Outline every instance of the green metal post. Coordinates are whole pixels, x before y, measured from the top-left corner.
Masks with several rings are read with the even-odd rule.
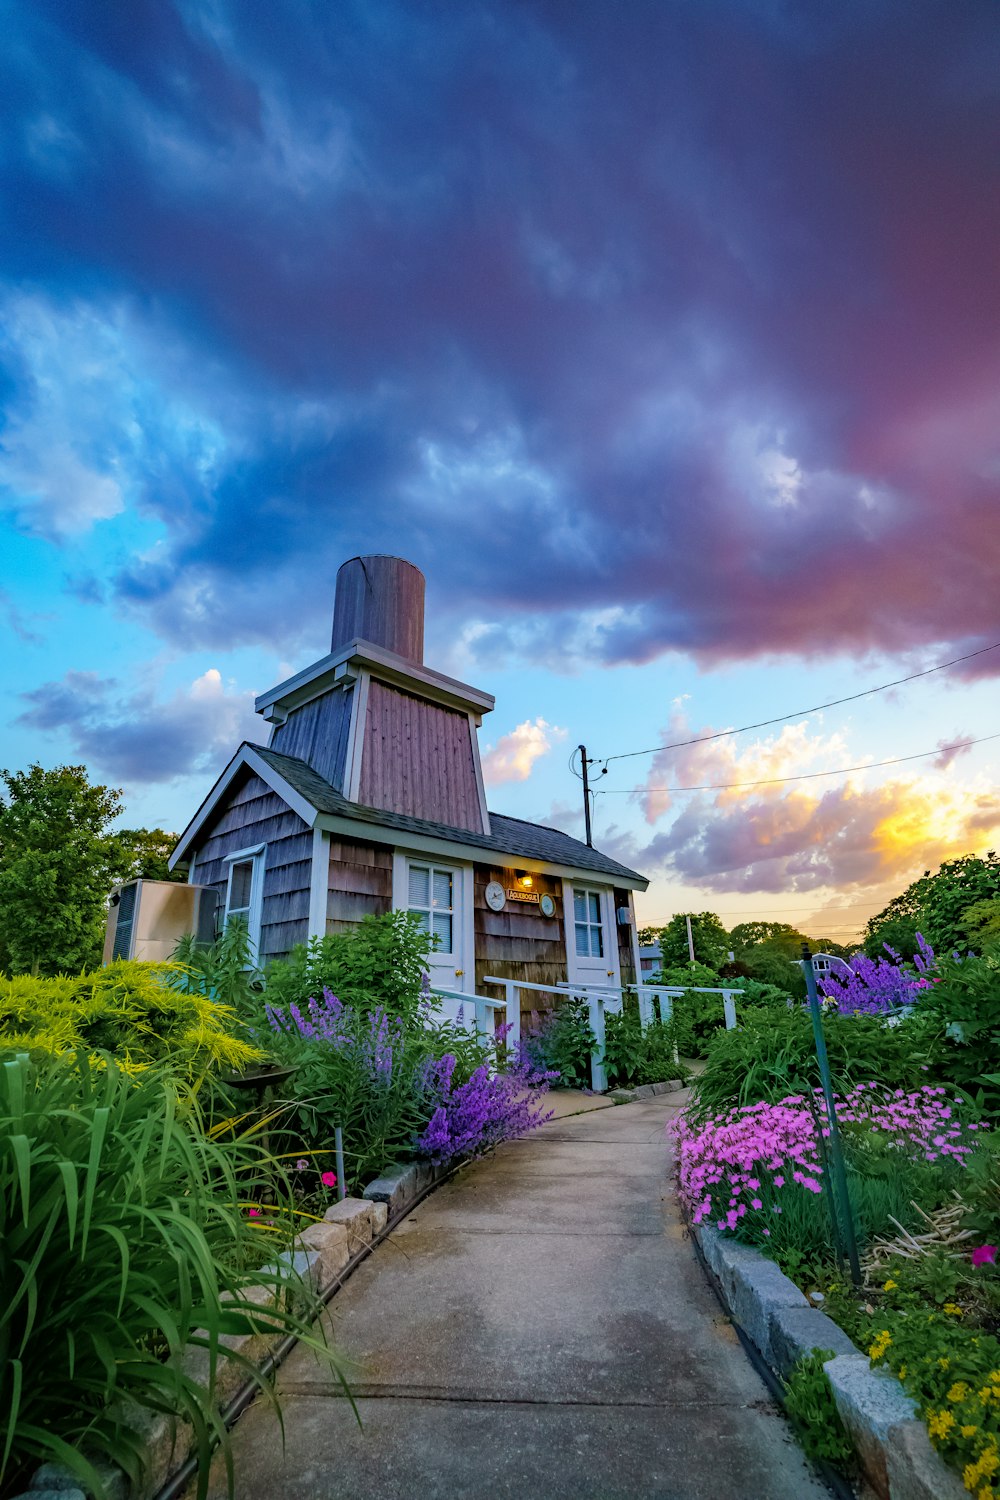
[[[831,1076],[812,957],[808,944],[802,943],[802,965],[805,977],[816,1050],[829,1125],[828,1149],[835,1196],[852,1279],[855,1285],[860,1285],[862,1280],[855,1228],[848,1190],[845,1164],[837,1120]]]

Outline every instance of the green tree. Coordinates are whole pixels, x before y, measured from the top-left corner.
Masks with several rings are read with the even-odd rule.
[[[796,958],[800,956],[802,943],[806,940],[805,935],[787,923],[755,921],[738,924],[731,932],[731,945],[737,959],[743,958],[750,949],[764,946],[787,957]]]
[[[905,957],[912,957],[912,949],[907,951],[909,935],[920,931],[938,953],[967,952],[972,945],[963,924],[966,912],[976,904],[1000,898],[1000,857],[992,850],[983,857],[970,854],[943,863],[935,874],[928,871],[868,922],[865,931],[864,949],[872,956],[882,952],[886,940]]]
[[[678,914],[661,930],[660,939],[664,968],[690,962],[686,920],[690,917],[695,960],[715,970],[727,960],[730,944],[729,935],[716,914],[709,912],[697,914]]]
[[[168,864],[169,857],[177,843],[178,836],[161,829],[119,830],[116,835],[122,851],[122,858],[128,862],[124,879],[139,878],[153,880],[182,882],[187,880],[186,871],[170,871]]]
[[[100,961],[107,897],[112,887],[128,870],[118,838],[108,828],[121,809],[121,792],[90,782],[83,766],[62,766],[49,771],[34,763],[24,772],[0,771],[5,796],[0,797],[0,965],[12,972],[52,975],[94,965]]]

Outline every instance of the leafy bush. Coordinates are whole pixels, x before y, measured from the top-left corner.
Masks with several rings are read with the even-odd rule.
[[[940,980],[922,994],[917,1010],[931,1034],[928,1062],[933,1076],[964,1089],[975,1098],[979,1106],[994,1116],[1000,1113],[1000,963],[997,959],[969,957],[965,959],[948,958],[939,963]]]
[[[643,1033],[637,1005],[627,1004],[620,1014],[607,1013],[605,1020],[605,1066],[609,1088],[626,1088],[685,1077],[687,1071],[676,1059],[675,1031],[672,1024],[663,1025],[658,1019],[651,1022]]]
[[[176,964],[118,960],[100,969],[74,977],[41,978],[32,976],[0,977],[0,1053],[24,1050],[37,1059],[84,1051],[113,1053],[126,1071],[138,1071],[155,1064],[169,1065],[191,1078],[225,1068],[240,1069],[260,1056],[254,1047],[234,1034],[237,1024],[235,1014],[198,992],[185,992],[175,987],[185,976]]]
[[[811,1018],[805,1009],[748,1010],[739,1030],[717,1032],[710,1043],[705,1071],[697,1078],[695,1111],[703,1117],[740,1105],[765,1101],[774,1102],[789,1095],[810,1093],[820,1082]],[[845,1093],[853,1084],[873,1079],[892,1088],[912,1088],[927,1080],[925,1061],[929,1044],[928,1033],[918,1014],[907,1015],[900,1025],[890,1026],[884,1019],[863,1015],[844,1016],[824,1015],[824,1031],[835,1089]]]
[[[202,995],[229,1008],[242,1018],[260,1008],[263,977],[255,965],[247,921],[242,918],[231,918],[220,937],[212,943],[199,942],[192,933],[182,937],[173,951],[172,959],[177,970],[168,978],[172,986],[184,993]]]
[[[6,1055],[0,1065],[0,1487],[17,1482],[39,1461],[60,1460],[102,1494],[99,1478],[73,1445],[82,1442],[94,1460],[112,1459],[136,1476],[141,1456],[119,1413],[122,1399],[187,1417],[194,1425],[203,1462],[199,1496],[207,1490],[209,1435],[226,1438],[209,1397],[184,1371],[178,1358],[189,1345],[204,1349],[214,1371],[222,1334],[291,1330],[306,1336],[309,1318],[279,1304],[266,1311],[243,1298],[248,1282],[285,1286],[278,1274],[249,1270],[268,1256],[262,1233],[240,1207],[241,1182],[265,1169],[275,1178],[275,1165],[245,1141],[215,1142],[205,1132],[195,1095],[172,1074],[152,1069],[131,1078],[108,1053],[95,1066],[82,1054],[37,1068],[26,1055]]]
[[[851,1471],[856,1460],[854,1446],[840,1416],[829,1380],[823,1367],[825,1362],[833,1357],[833,1350],[816,1350],[799,1358],[785,1383],[785,1411],[791,1421],[804,1452],[812,1461],[826,1463],[841,1471]]]
[[[347,1005],[363,1011],[380,1007],[392,1015],[415,1019],[424,996],[428,956],[434,944],[421,926],[419,916],[397,910],[383,916],[367,916],[353,930],[310,940],[308,945],[296,945],[287,958],[270,964],[266,971],[266,998],[272,1006],[285,1010],[294,1005],[303,1006],[327,989]]]
[[[533,1030],[522,1033],[521,1059],[536,1072],[554,1075],[562,1088],[589,1088],[591,1083],[591,1056],[597,1044],[589,1019],[589,1008],[584,1000],[568,998],[546,1014]]]
[[[335,1128],[340,1126],[344,1136],[345,1170],[349,1186],[362,1185],[392,1161],[413,1155],[419,1149],[418,1137],[430,1151],[426,1131],[438,1108],[461,1097],[467,1105],[476,1092],[499,1112],[501,1095],[512,1097],[527,1084],[527,1075],[517,1069],[510,1084],[487,1087],[484,1082],[497,1062],[497,1051],[463,1025],[437,1020],[431,1002],[426,997],[415,1017],[394,1016],[380,1006],[372,1010],[342,1004],[328,989],[305,1007],[289,1006],[288,1012],[267,1005],[271,1030],[267,1050],[297,1071],[284,1089],[284,1103],[279,1112],[279,1130],[296,1132],[285,1144],[289,1155],[304,1150],[316,1160],[332,1153]],[[492,1125],[485,1121],[479,1149],[490,1143]],[[460,1092],[473,1078],[478,1080],[468,1099]]]

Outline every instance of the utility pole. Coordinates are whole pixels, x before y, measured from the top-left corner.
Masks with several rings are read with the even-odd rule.
[[[687,938],[689,958],[692,965],[696,961],[692,934],[691,917],[688,913],[685,918],[686,924]]]
[[[589,763],[586,747],[582,744],[578,747],[581,755],[585,826],[586,846],[593,848],[588,771]]]

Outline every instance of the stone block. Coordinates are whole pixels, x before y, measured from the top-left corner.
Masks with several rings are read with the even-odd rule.
[[[366,1200],[386,1203],[389,1215],[394,1216],[404,1210],[416,1197],[426,1182],[431,1179],[431,1168],[416,1163],[389,1167],[380,1177],[368,1185],[364,1195]]]
[[[324,1216],[324,1222],[345,1228],[346,1236],[349,1256],[356,1254],[363,1246],[372,1244],[373,1230],[371,1203],[362,1199],[346,1198],[328,1208]]]
[[[782,1305],[772,1309],[769,1332],[769,1346],[773,1368],[785,1376],[799,1359],[815,1350],[829,1350],[832,1355],[855,1355],[857,1351],[851,1340],[833,1320],[815,1308]]]
[[[193,1431],[189,1423],[162,1413],[150,1411],[126,1397],[119,1405],[122,1419],[142,1441],[146,1455],[146,1467],[143,1481],[133,1493],[133,1500],[146,1500],[155,1495],[169,1477],[187,1457],[193,1443]]]
[[[373,1239],[383,1234],[386,1228],[388,1217],[388,1206],[383,1202],[371,1202]]]
[[[963,1500],[967,1500],[967,1492],[957,1472],[949,1467],[933,1448],[924,1424],[920,1420],[901,1423],[890,1428],[887,1435],[886,1456],[890,1500]]]
[[[85,1491],[77,1487],[64,1486],[57,1491],[50,1488],[43,1489],[35,1488],[22,1492],[11,1500],[52,1500],[52,1496],[56,1493],[60,1494],[64,1500],[87,1500],[87,1495]]]
[[[730,1254],[730,1247],[723,1242],[721,1258],[727,1299],[733,1317],[759,1350],[768,1364],[774,1367],[775,1361],[770,1340],[772,1318],[779,1308],[809,1310],[804,1294],[772,1262],[754,1252],[752,1261],[745,1254],[733,1259]],[[746,1247],[738,1247],[745,1252]]]
[[[871,1368],[867,1357],[859,1353],[851,1355],[839,1355],[824,1365],[839,1413],[853,1441],[868,1480],[881,1500],[889,1500],[890,1494],[887,1464],[888,1435],[891,1428],[915,1420],[917,1408],[894,1376]]]
[[[634,1094],[637,1099],[649,1099],[654,1097],[654,1085],[639,1085],[634,1089]]]
[[[624,1089],[616,1089],[611,1091],[605,1096],[618,1105],[633,1102],[636,1096],[635,1091]]]
[[[32,1476],[30,1494],[43,1491],[50,1497],[57,1493],[65,1500],[72,1500],[73,1496],[83,1493],[89,1498],[90,1492],[83,1480],[65,1466],[54,1461],[40,1466]],[[95,1462],[94,1467],[104,1486],[108,1500],[127,1500],[129,1487],[126,1475],[115,1465],[104,1462]]]
[[[325,1287],[330,1285],[349,1260],[351,1252],[349,1248],[350,1233],[347,1223],[326,1221],[311,1225],[300,1234],[297,1243],[303,1248],[317,1252],[320,1258],[321,1285]]]

